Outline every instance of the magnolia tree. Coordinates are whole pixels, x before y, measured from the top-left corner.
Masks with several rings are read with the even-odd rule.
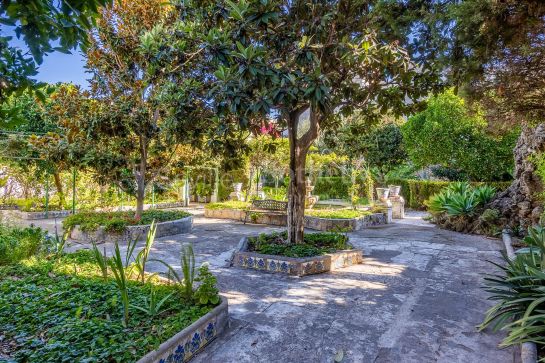
[[[65,129],[73,160],[80,160],[81,166],[91,168],[102,183],[113,183],[137,198],[135,218],[141,217],[147,187],[160,175],[166,174],[169,166],[180,159],[178,153],[188,149],[179,147],[185,140],[177,129],[181,123],[173,123],[180,117],[185,116],[189,126],[185,131],[192,142],[196,143],[196,125],[200,123],[191,115],[191,111],[200,112],[199,104],[190,96],[177,94],[176,100],[171,97],[173,84],[157,64],[160,51],[149,47],[145,35],[159,24],[167,24],[173,8],[161,1],[140,0],[136,1],[118,1],[101,9],[96,28],[90,35],[90,43],[86,54],[88,70],[92,73],[91,89],[88,95],[76,89],[67,89],[59,95],[61,107],[57,110],[61,126]],[[193,106],[188,113],[179,105],[186,100]]]
[[[350,114],[357,109],[370,118],[377,117],[384,113],[399,115],[414,109],[422,97],[428,94],[438,80],[435,70],[426,60],[434,55],[423,50],[426,46],[426,27],[413,20],[418,18],[402,5],[382,6],[377,1],[331,2],[256,0],[234,2],[226,1],[204,1],[184,2],[179,8],[180,17],[174,31],[169,32],[171,39],[191,37],[200,37],[200,47],[193,52],[203,59],[203,64],[193,63],[196,69],[204,69],[211,86],[210,99],[216,110],[214,139],[218,139],[231,130],[243,128],[258,131],[262,124],[272,118],[287,128],[289,143],[289,160],[288,237],[290,244],[303,242],[305,195],[305,163],[307,152],[322,130],[338,122],[339,116]],[[396,18],[396,27],[390,26],[390,19]]]
[[[429,92],[436,79],[436,74],[426,61],[426,55],[408,47],[409,38],[421,35],[418,31],[410,32],[411,23],[401,21],[395,30],[388,25],[391,10],[408,20],[412,16],[402,8],[384,8],[372,1],[345,2],[335,1],[325,3],[309,1],[255,1],[218,4],[219,8],[227,8],[227,12],[219,12],[215,26],[223,32],[207,49],[217,65],[215,75],[217,82],[214,92],[220,116],[236,113],[242,126],[251,120],[250,116],[277,114],[279,122],[287,126],[290,150],[288,204],[288,240],[292,243],[303,242],[305,195],[305,162],[307,153],[321,131],[337,123],[341,115],[348,115],[358,109],[370,119],[387,112],[397,115],[410,111],[418,104],[418,100]]]

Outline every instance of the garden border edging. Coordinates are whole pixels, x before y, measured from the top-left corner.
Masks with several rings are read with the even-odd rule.
[[[235,251],[232,256],[231,265],[233,266],[273,273],[280,273],[300,277],[313,274],[317,274],[332,271],[349,266],[359,264],[363,262],[363,251],[358,249],[337,251],[337,252],[318,256],[304,257],[299,258],[274,255],[268,255],[247,251],[248,237],[242,237]]]
[[[321,231],[329,231],[337,229],[348,229],[351,231],[357,231],[368,227],[388,224],[391,220],[391,208],[386,211],[379,213],[374,213],[356,218],[345,219],[337,218],[324,218],[312,216],[305,216],[304,219],[305,228]],[[248,212],[243,210],[226,208],[222,209],[205,209],[204,216],[209,218],[230,219],[250,223],[284,226],[287,225],[287,217],[285,214],[261,212]]]
[[[221,303],[212,310],[184,329],[165,341],[155,350],[148,353],[137,361],[137,363],[160,363],[173,361],[180,362],[187,362],[223,332],[228,325],[228,298],[221,296]]]
[[[147,225],[139,225],[127,226],[125,231],[121,233],[106,232],[102,226],[95,231],[82,231],[79,227],[79,225],[75,226],[70,232],[70,238],[76,241],[87,243],[96,242],[94,243],[113,242],[117,241],[121,238],[128,238],[132,240],[145,238],[148,231],[151,225]],[[156,223],[156,238],[191,232],[193,224],[193,216],[188,216],[183,218],[175,220]]]
[[[526,342],[520,345],[521,363],[537,363],[538,359],[537,352],[537,347],[535,343],[531,342]],[[506,253],[509,259],[515,259],[516,255],[512,246],[512,240],[511,235],[509,230],[505,229],[502,232],[502,239]]]

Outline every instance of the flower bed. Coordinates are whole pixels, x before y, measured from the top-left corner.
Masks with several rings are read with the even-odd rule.
[[[343,209],[319,210],[305,210],[305,228],[323,231],[350,230],[349,231],[359,230],[370,226],[381,225],[389,223],[388,218],[388,211],[374,213],[369,211]],[[231,219],[251,223],[284,226],[288,223],[286,215],[278,212],[272,213],[265,211],[248,211],[249,203],[243,202],[225,202],[223,203],[214,203],[205,207],[205,217],[223,219]]]
[[[128,292],[131,302],[130,317],[125,327],[122,322],[123,309],[114,278],[103,278],[91,252],[82,251],[55,259],[32,258],[15,265],[0,267],[0,330],[4,336],[0,354],[15,361],[58,362],[62,361],[115,362],[135,361],[150,353],[159,360],[166,351],[163,342],[172,343],[172,337],[180,337],[179,332],[191,333],[192,340],[187,346],[187,341],[177,340],[177,346],[183,344],[184,350],[178,349],[175,361],[186,361],[195,353],[218,335],[225,328],[227,305],[225,301],[218,306],[209,302],[203,304],[183,298],[177,285],[167,284],[157,279],[144,283],[128,280]],[[152,288],[155,294],[156,302],[166,298],[159,312],[153,315],[148,309]]]
[[[123,237],[131,239],[143,238],[149,229],[151,223],[155,220],[157,225],[156,237],[166,236],[190,232],[192,227],[192,215],[183,211],[166,211],[148,210],[143,212],[142,218],[138,221],[134,219],[134,212],[90,212],[80,213],[66,218],[63,222],[63,227],[70,232],[70,238],[78,241],[87,242],[113,242]]]
[[[353,248],[348,242],[348,237],[341,234],[323,233],[306,233],[305,238],[305,243],[299,245],[285,244],[286,234],[280,234],[262,235],[258,237],[243,238],[240,242],[238,248],[233,257],[233,264],[238,267],[254,269],[268,272],[302,276],[326,272],[356,264],[362,263],[362,251]]]

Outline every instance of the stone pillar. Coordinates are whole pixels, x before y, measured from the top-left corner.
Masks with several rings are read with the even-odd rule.
[[[395,219],[404,219],[404,206],[405,202],[402,196],[394,196],[394,197],[390,197],[389,200],[391,202],[392,208],[392,218]]]

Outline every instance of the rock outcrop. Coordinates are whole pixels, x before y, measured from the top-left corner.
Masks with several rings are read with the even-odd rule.
[[[504,225],[525,227],[538,222],[543,212],[543,204],[542,195],[544,187],[540,177],[535,173],[536,167],[531,158],[537,154],[545,152],[545,124],[540,124],[534,128],[524,126],[520,136],[514,149],[515,167],[514,181],[510,187],[497,195],[487,208],[495,209],[499,211]]]

